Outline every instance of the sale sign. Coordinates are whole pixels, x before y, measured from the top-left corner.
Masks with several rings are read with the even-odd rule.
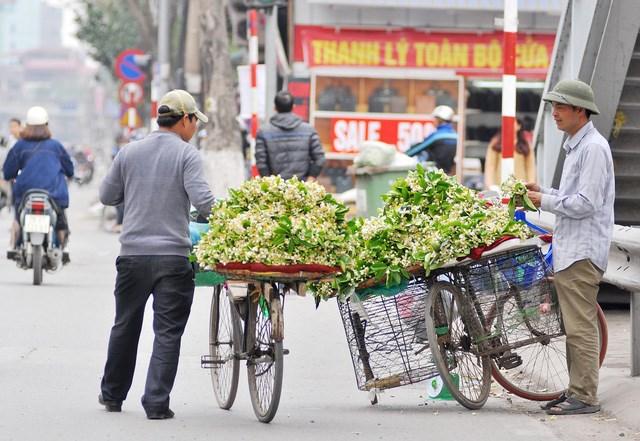
[[[392,30],[331,28],[319,26],[296,25],[295,30],[295,43],[294,60],[304,62],[308,67],[325,66],[350,66],[430,68],[454,70],[457,74],[466,76],[481,75],[493,75],[502,73],[503,54],[502,50],[503,32],[466,33],[424,32],[413,29],[396,29]],[[516,65],[518,77],[526,77],[541,78],[545,77],[548,69],[555,39],[554,34],[534,33],[518,33],[516,49]]]
[[[331,136],[330,143],[332,151],[343,153],[357,153],[361,144],[365,141],[379,141],[394,145],[399,151],[404,152],[413,144],[421,141],[435,130],[435,120],[430,117],[423,117],[395,119],[387,119],[362,117],[331,118]]]

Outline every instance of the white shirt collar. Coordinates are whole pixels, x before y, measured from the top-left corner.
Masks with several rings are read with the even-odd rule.
[[[576,148],[589,131],[594,127],[592,121],[588,121],[582,128],[567,140],[563,146],[564,149],[567,153],[572,150]]]

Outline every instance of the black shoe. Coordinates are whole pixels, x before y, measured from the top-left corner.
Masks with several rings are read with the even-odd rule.
[[[62,261],[63,265],[70,263],[70,257],[68,252],[64,251],[62,254]]]
[[[18,260],[19,253],[17,250],[13,249],[14,250],[7,250],[7,259],[12,260]]]
[[[121,407],[122,403],[117,401],[109,400],[104,400],[102,394],[99,394],[98,399],[99,403],[105,407],[106,411],[111,412],[121,412]]]
[[[542,405],[539,407],[543,410],[549,410],[557,405],[566,401],[568,397],[566,392],[563,392],[559,397],[546,403]]]
[[[156,420],[169,419],[173,418],[175,414],[174,413],[171,409],[167,408],[166,410],[160,411],[147,411],[147,418],[151,420]]]

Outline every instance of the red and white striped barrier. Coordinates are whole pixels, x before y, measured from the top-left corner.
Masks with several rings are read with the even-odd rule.
[[[158,115],[158,86],[157,81],[155,78],[151,81],[150,94],[151,101],[150,114],[150,130],[152,131],[158,129],[157,119]]]
[[[516,45],[518,26],[518,9],[517,0],[504,0],[504,29],[503,52],[503,79],[502,102],[502,127],[501,131],[502,147],[501,178],[503,182],[511,176],[514,172],[514,165],[513,160],[514,152],[514,148],[516,108]]]
[[[255,152],[256,138],[259,124],[258,117],[258,98],[257,77],[258,55],[258,14],[257,10],[253,9],[248,11],[248,32],[250,75],[251,99],[251,127],[250,150],[251,174],[253,177],[258,176],[258,172],[255,159]]]

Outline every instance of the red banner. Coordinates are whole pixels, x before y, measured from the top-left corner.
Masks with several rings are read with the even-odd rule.
[[[380,141],[394,145],[401,151],[405,151],[413,144],[421,141],[435,130],[435,119],[428,117],[423,117],[396,119],[387,119],[362,117],[331,118],[331,151],[343,153],[356,153],[363,141]]]
[[[295,47],[294,60],[306,63],[309,67],[320,66],[359,66],[451,69],[462,75],[488,75],[495,76],[502,74],[503,54],[502,46],[503,33],[498,31],[489,33],[461,33],[423,32],[413,29],[391,30],[337,29],[318,26],[300,26],[295,27]],[[519,33],[517,40],[517,54],[516,61],[517,75],[521,77],[546,77],[555,38],[554,34],[531,34]]]

